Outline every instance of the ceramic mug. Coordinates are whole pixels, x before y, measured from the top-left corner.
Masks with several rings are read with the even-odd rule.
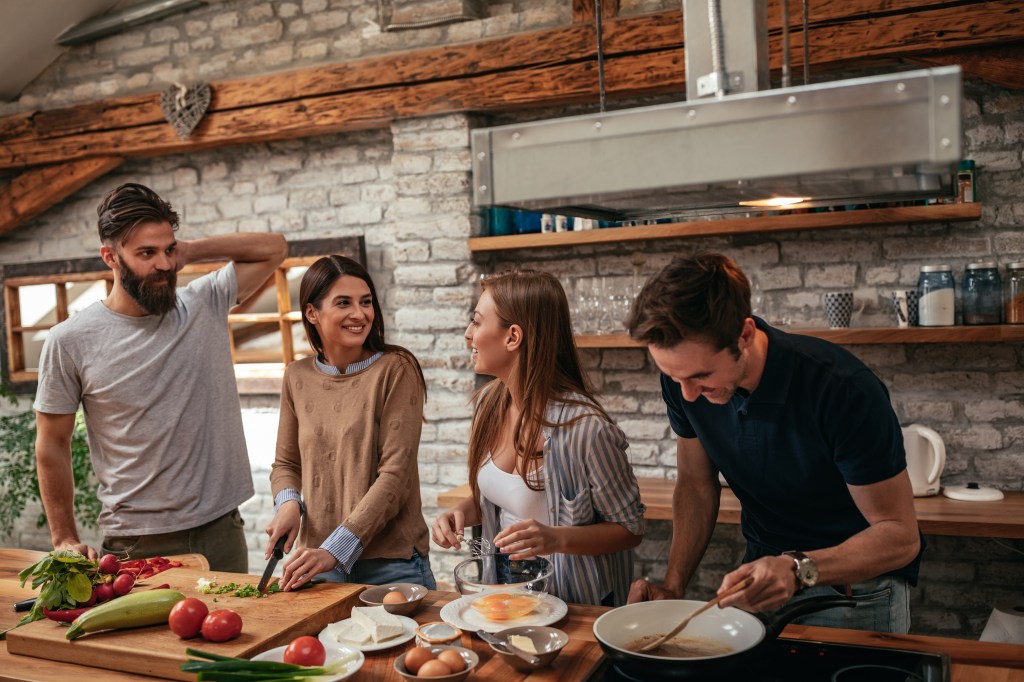
[[[914,288],[910,290],[895,290],[891,291],[891,300],[898,327],[918,326],[918,303],[917,292]]]
[[[823,301],[827,322],[829,328],[850,328],[851,318],[854,313],[854,293],[850,291],[836,291],[823,294]],[[857,314],[863,310],[863,303],[860,309],[856,310]]]

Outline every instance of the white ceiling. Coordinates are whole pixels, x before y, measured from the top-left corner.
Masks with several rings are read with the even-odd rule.
[[[134,3],[121,0],[0,0],[0,101],[14,101],[23,89],[68,48],[58,46],[54,39],[65,30],[85,19],[100,15],[117,5],[129,5]]]

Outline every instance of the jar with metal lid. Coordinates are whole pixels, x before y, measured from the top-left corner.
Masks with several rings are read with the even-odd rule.
[[[1000,323],[1002,310],[1002,286],[997,264],[993,262],[969,263],[965,269],[962,299],[963,321],[964,325],[991,325]]]
[[[1005,323],[1010,324],[1024,324],[1024,262],[1014,262],[1007,264],[1007,275],[1005,285]]]
[[[955,322],[955,284],[951,266],[945,264],[921,266],[918,284],[918,300],[919,326],[952,326]]]

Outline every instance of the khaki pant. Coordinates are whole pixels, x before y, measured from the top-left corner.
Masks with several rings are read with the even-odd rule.
[[[128,558],[144,558],[191,553],[200,553],[208,560],[211,571],[222,571],[248,574],[248,550],[244,533],[244,521],[237,509],[210,522],[192,529],[160,534],[137,536],[104,537],[102,543],[102,553],[112,553],[122,560]]]

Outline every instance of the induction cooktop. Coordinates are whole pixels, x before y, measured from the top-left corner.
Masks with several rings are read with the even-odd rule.
[[[778,639],[768,647],[741,679],[758,682],[950,682],[950,664],[948,656],[943,654],[800,640]],[[654,682],[650,679],[640,680],[623,673],[606,658],[589,678],[587,682]],[[712,675],[703,679],[725,679],[720,676]],[[678,679],[702,679],[681,675]],[[675,679],[674,675],[664,679]]]

